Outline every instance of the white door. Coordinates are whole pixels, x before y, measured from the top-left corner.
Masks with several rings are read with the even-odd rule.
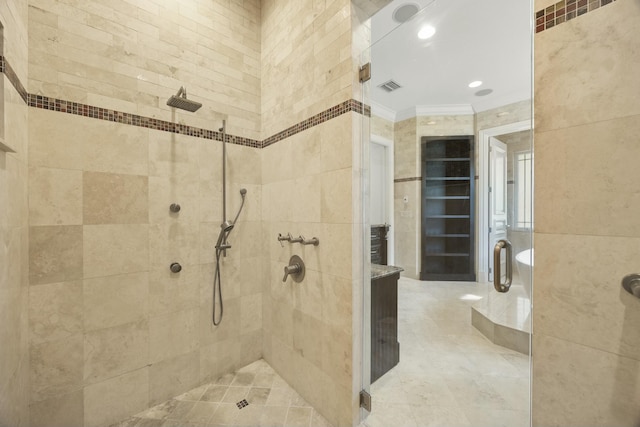
[[[372,142],[370,145],[370,224],[384,224],[388,222],[387,207],[387,171],[386,146]]]
[[[497,241],[507,238],[507,208],[508,204],[507,197],[507,149],[506,144],[491,136],[489,140],[490,145],[489,160],[490,167],[489,210],[489,280],[493,280],[493,249]],[[505,260],[501,258],[501,272],[505,272]]]

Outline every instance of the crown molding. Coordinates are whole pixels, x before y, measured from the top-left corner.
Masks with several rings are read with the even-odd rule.
[[[421,116],[447,116],[470,115],[476,114],[472,106],[468,104],[443,104],[441,105],[420,105],[401,111],[396,114],[396,121],[400,121]]]
[[[393,122],[397,121],[396,120],[396,115],[397,115],[396,111],[391,109],[376,102],[371,102],[372,115],[374,115],[386,120]]]

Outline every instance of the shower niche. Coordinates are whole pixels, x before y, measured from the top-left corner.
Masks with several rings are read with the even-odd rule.
[[[474,228],[474,177],[473,136],[430,137],[421,137],[422,159],[422,212],[421,267],[420,280],[430,280],[475,281]]]

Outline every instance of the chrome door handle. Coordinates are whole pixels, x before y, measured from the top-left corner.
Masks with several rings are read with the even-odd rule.
[[[512,283],[512,244],[507,240],[499,240],[494,247],[494,287],[497,292],[504,293],[508,292]],[[504,247],[506,250],[506,283],[501,283],[501,266],[500,259],[501,251]]]

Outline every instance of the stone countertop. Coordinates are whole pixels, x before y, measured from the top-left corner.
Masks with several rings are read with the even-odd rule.
[[[373,280],[392,275],[398,273],[405,270],[403,268],[392,266],[375,264],[371,264],[371,279]]]

